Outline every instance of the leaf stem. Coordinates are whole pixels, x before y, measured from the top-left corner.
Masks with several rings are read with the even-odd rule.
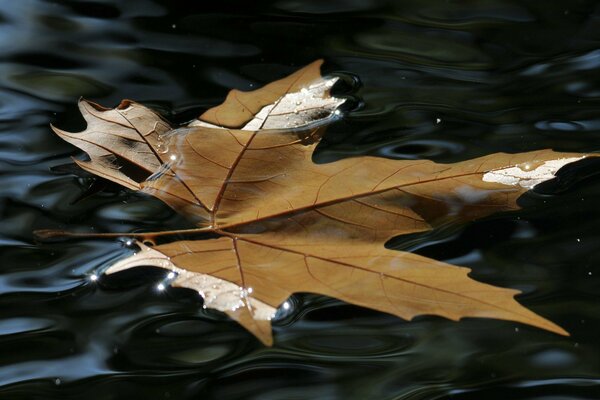
[[[202,228],[197,228],[152,232],[130,233],[125,232],[121,233],[106,233],[84,232],[74,232],[62,230],[45,229],[33,231],[35,236],[40,239],[65,238],[106,238],[129,237],[146,239],[164,236],[183,234],[193,234],[214,232],[214,229],[209,227]]]

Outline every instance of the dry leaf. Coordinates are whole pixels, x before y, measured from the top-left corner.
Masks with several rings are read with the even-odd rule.
[[[225,312],[268,345],[272,343],[270,321],[276,310],[293,292],[308,292],[324,294],[411,320],[415,315],[430,314],[457,320],[464,317],[487,317],[516,321],[566,335],[562,328],[524,308],[514,300],[515,290],[499,288],[469,279],[469,269],[445,264],[422,256],[385,249],[385,241],[397,235],[425,231],[444,219],[469,220],[516,207],[516,198],[536,185],[553,178],[559,167],[586,157],[582,154],[557,153],[549,150],[519,154],[495,154],[455,164],[438,164],[427,160],[401,161],[370,157],[354,157],[327,164],[314,164],[311,157],[327,123],[340,114],[336,111],[343,100],[332,97],[328,91],[336,80],[320,78],[318,61],[288,77],[252,92],[231,91],[224,104],[209,110],[185,128],[171,129],[157,114],[138,104],[128,101],[111,111],[85,101],[80,105],[89,126],[83,133],[71,134],[54,129],[59,135],[89,153],[91,162],[78,162],[84,169],[128,187],[155,196],[198,224],[198,231],[219,234],[217,239],[179,241],[152,247],[139,243],[140,251],[108,268],[106,274],[144,265],[162,267],[175,273],[172,285],[197,290],[204,299],[204,306]]]

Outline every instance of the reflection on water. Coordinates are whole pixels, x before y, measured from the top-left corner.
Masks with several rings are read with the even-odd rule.
[[[321,162],[362,154],[409,159],[427,158],[446,163],[500,151],[513,152],[545,148],[567,151],[598,151],[600,127],[597,111],[600,97],[600,10],[594,1],[566,2],[485,1],[473,2],[350,0],[226,4],[199,2],[177,6],[167,1],[119,1],[25,0],[0,4],[0,237],[3,262],[0,277],[0,398],[47,398],[390,399],[597,399],[600,387],[600,321],[598,233],[600,184],[592,166],[567,171],[555,186],[523,197],[524,209],[463,226],[447,225],[433,232],[395,239],[389,245],[473,268],[474,279],[522,290],[521,302],[571,331],[568,339],[509,322],[472,319],[458,323],[424,316],[409,322],[319,296],[295,295],[286,310],[280,308],[275,325],[276,346],[267,348],[221,314],[203,310],[197,295],[181,289],[156,290],[164,272],[145,268],[93,281],[90,277],[130,251],[124,241],[34,242],[31,232],[39,227],[105,231],[159,230],[188,224],[158,201],[108,185],[86,197],[91,178],[62,166],[81,153],[49,132],[50,121],[67,130],[78,131],[83,125],[75,106],[80,95],[111,106],[128,97],[157,109],[174,122],[184,122],[222,100],[230,86],[246,90],[284,75],[317,58],[326,58],[326,68],[355,88],[356,107],[330,129],[315,159]]]

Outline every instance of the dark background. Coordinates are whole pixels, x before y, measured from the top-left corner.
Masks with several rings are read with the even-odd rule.
[[[199,298],[186,290],[154,290],[163,272],[143,268],[93,282],[88,278],[129,252],[120,240],[37,243],[32,236],[33,229],[54,228],[107,231],[162,230],[187,224],[157,200],[109,186],[78,202],[94,179],[64,164],[82,154],[50,132],[49,122],[74,132],[85,127],[75,106],[79,95],[112,107],[124,98],[132,98],[158,110],[174,123],[182,123],[223,100],[229,88],[249,89],[283,76],[320,57],[326,60],[325,71],[342,76],[344,83],[338,90],[354,93],[353,109],[329,130],[316,158],[320,162],[362,154],[451,162],[500,151],[511,152],[548,148],[565,151],[598,151],[600,142],[600,5],[594,1],[473,1],[283,0],[274,2],[136,1],[58,1],[24,0],[0,2],[0,393],[2,399],[326,399],[600,399],[600,272],[599,233],[600,167],[592,162],[566,170],[558,181],[522,198],[523,210],[498,215],[471,224],[446,226],[430,233],[398,238],[388,245],[472,268],[475,279],[524,291],[518,301],[571,331],[568,338],[509,322],[472,318],[457,323],[435,317],[420,317],[410,322],[315,295],[300,294],[291,298],[292,308],[275,321],[275,347],[267,348],[222,314],[203,311]]]

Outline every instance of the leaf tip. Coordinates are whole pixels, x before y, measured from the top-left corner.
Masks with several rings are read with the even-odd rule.
[[[64,139],[65,136],[68,136],[69,133],[57,127],[53,124],[51,122],[50,126],[51,130],[60,137]]]
[[[560,326],[550,321],[546,320],[545,319],[545,324],[542,326],[538,326],[548,331],[562,336],[569,337],[572,335],[566,330]]]
[[[97,103],[90,100],[83,98],[85,97],[80,97],[78,101],[78,106],[79,108],[82,113],[87,110],[85,108],[86,105],[91,107],[98,111],[102,112],[105,111],[109,110],[109,108],[104,107]]]

